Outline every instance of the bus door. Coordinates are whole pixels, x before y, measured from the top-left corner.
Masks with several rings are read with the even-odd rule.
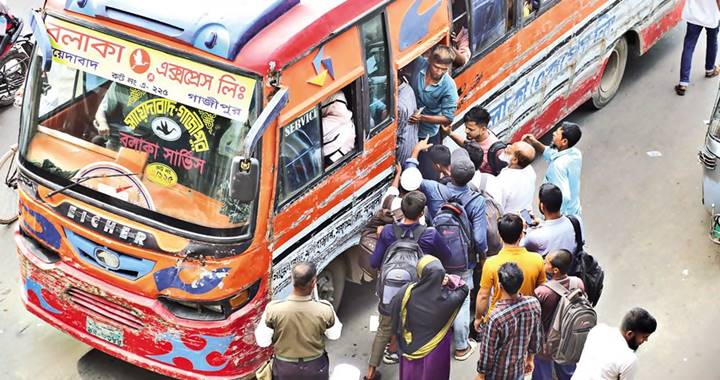
[[[270,249],[273,256],[273,270],[272,279],[275,297],[283,297],[290,289],[289,271],[293,263],[302,260],[314,261],[321,270],[332,262],[335,257],[355,244],[357,233],[374,209],[390,175],[394,154],[394,128],[386,128],[393,122],[394,108],[391,95],[394,81],[390,70],[384,13],[375,13],[312,50],[283,71],[282,84],[290,88],[290,102],[279,117],[275,202]],[[335,264],[332,278],[319,278],[320,297],[338,302],[345,279],[344,263]]]

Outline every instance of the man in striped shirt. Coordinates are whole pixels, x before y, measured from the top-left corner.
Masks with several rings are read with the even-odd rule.
[[[522,296],[518,292],[524,279],[523,273],[516,263],[508,262],[501,265],[498,271],[501,297],[489,317],[487,322],[480,327],[479,357],[476,380],[522,380],[524,375],[532,372],[534,355],[541,350],[543,335],[541,321],[541,306],[536,298],[528,296]]]

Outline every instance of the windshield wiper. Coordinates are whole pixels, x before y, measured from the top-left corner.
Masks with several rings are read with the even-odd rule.
[[[77,185],[81,184],[86,181],[92,179],[103,178],[120,177],[124,177],[137,176],[137,173],[124,173],[122,174],[109,174],[97,175],[93,176],[81,177],[77,179],[68,185],[58,189],[52,191],[44,196],[45,199],[49,198],[58,193],[61,193]]]

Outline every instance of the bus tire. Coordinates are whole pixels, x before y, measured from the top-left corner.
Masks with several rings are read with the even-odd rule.
[[[340,256],[331,262],[317,277],[317,285],[319,297],[330,302],[337,311],[341,303],[343,295],[346,279],[346,270],[344,257]]]
[[[615,44],[606,65],[605,66],[600,81],[591,98],[591,104],[594,109],[598,110],[603,108],[613,99],[617,92],[623,77],[627,62],[628,54],[628,44],[625,37],[621,37]]]

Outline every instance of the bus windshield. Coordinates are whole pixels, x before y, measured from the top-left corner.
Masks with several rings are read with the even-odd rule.
[[[243,235],[247,230],[253,205],[230,199],[228,192],[231,162],[236,150],[248,132],[255,113],[255,106],[253,101],[245,121],[228,118],[191,106],[192,102],[179,102],[121,83],[124,78],[107,79],[57,62],[53,63],[50,71],[40,74],[37,59],[33,65],[30,77],[40,89],[33,91],[31,119],[27,121],[21,139],[21,156],[42,176],[64,186],[72,185],[73,191],[79,191],[124,210],[128,210],[173,226],[208,235],[232,236]]]

